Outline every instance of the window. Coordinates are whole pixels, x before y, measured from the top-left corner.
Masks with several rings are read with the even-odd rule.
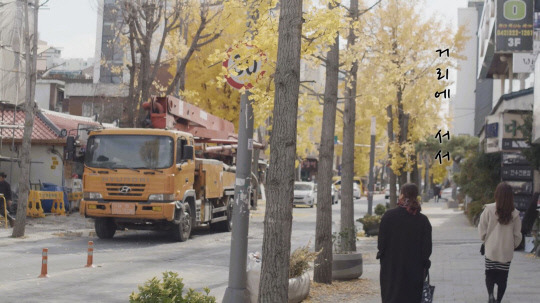
[[[152,169],[160,169],[167,168],[173,165],[173,139],[167,136],[137,135],[96,135],[89,137],[87,147],[85,161],[86,165],[91,167],[117,169],[125,168],[132,169],[141,169],[145,168]]]
[[[93,115],[94,113],[94,107],[93,102],[85,101],[87,102],[83,102],[82,107],[82,116],[89,117]]]
[[[177,164],[183,162],[181,161],[182,159],[183,149],[186,144],[187,146],[187,140],[183,138],[179,138],[177,141],[177,151],[176,162]]]

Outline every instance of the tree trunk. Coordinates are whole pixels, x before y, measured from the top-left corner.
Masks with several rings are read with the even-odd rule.
[[[299,162],[299,164],[295,171],[295,181],[302,181],[301,177],[302,167],[302,160],[301,158],[297,158],[297,159]]]
[[[125,23],[128,24],[130,43],[134,40],[136,45],[137,51],[140,55],[140,62],[134,60],[132,51],[132,65],[138,65],[137,87],[134,91],[133,104],[131,109],[133,117],[133,125],[142,126],[145,118],[146,114],[142,107],[142,103],[148,101],[150,97],[150,92],[159,67],[161,62],[161,55],[168,33],[178,27],[178,21],[181,3],[177,1],[154,0],[136,1],[122,0],[123,18]],[[154,36],[159,27],[162,32],[159,43],[156,59],[152,63],[152,43]],[[167,5],[170,1],[172,6]],[[162,25],[158,24],[163,21]],[[137,71],[136,67],[133,71]]]
[[[377,184],[377,181],[379,177],[379,175],[382,171],[382,168],[380,167],[375,166],[374,175],[374,184]],[[382,186],[382,183],[381,184]]]
[[[354,223],[353,183],[354,175],[354,160],[355,138],[356,100],[358,62],[354,60],[348,74],[349,85],[345,88],[345,106],[343,114],[343,145],[342,158],[343,168],[341,180],[341,192],[342,196],[341,211],[341,250],[347,252],[352,252],[356,251],[356,233]],[[355,44],[356,38],[352,25],[358,20],[358,0],[351,0],[349,10],[352,22],[347,41],[347,49],[353,49]]]
[[[381,176],[380,178],[381,190],[385,189],[386,184],[384,178],[385,178],[384,174],[387,168],[384,162],[381,168]]]
[[[423,190],[425,195],[427,195],[430,187],[429,186],[429,163],[427,157],[427,156],[424,151],[422,154],[422,158],[424,162],[424,185]]]
[[[408,126],[409,114],[405,113],[403,107],[403,102],[402,97],[403,91],[401,85],[397,85],[397,91],[396,95],[397,103],[398,115],[397,113],[399,129],[398,142],[400,146],[407,142],[408,130]],[[403,166],[400,169],[399,181],[400,187],[404,184],[408,182],[407,179],[407,172]],[[406,155],[402,154],[401,157],[406,157]]]
[[[150,49],[144,50],[145,54],[143,56],[141,53],[141,66],[139,75],[139,79],[140,97],[137,101],[134,108],[133,108],[135,116],[135,122],[136,126],[142,126],[141,123],[144,118],[144,111],[142,111],[142,103],[148,101],[150,94],[150,88],[152,83],[152,79],[150,79],[150,69],[151,71],[150,62]]]
[[[413,169],[411,173],[411,182],[417,185],[417,188],[420,189],[421,187],[420,185],[421,183],[418,168],[417,160],[417,156],[418,155],[414,154],[411,157],[412,162],[413,160]],[[419,193],[420,195],[420,192]]]
[[[38,22],[39,0],[34,0],[33,25],[33,36],[30,35],[29,20],[29,14],[28,1],[24,1],[24,17],[25,21],[24,38],[26,69],[26,98],[24,107],[25,115],[25,120],[20,159],[21,161],[21,173],[19,179],[19,187],[17,212],[16,221],[12,234],[13,237],[22,237],[25,233],[25,227],[27,204],[30,187],[30,164],[31,158],[30,154],[31,148],[31,138],[34,121],[34,115],[37,108],[34,99],[35,94],[36,74],[37,43],[38,41]]]
[[[251,177],[252,183],[252,189],[254,196],[252,196],[253,202],[252,208],[250,209],[256,210],[258,205],[258,201],[260,190],[260,185],[261,181],[259,177],[259,165],[260,149],[253,149],[252,154],[252,160],[251,167],[252,179]],[[258,142],[262,144],[260,131],[258,131],[257,143]],[[254,177],[258,179],[255,180]]]
[[[390,192],[389,199],[389,204],[390,208],[395,208],[397,204],[396,186],[397,178],[396,174],[394,172],[391,167],[388,170],[389,184],[390,184],[389,188]],[[387,106],[387,115],[389,119],[387,126],[387,132],[389,141],[388,154],[391,156],[390,145],[394,143],[393,120],[392,105]],[[389,159],[390,165],[391,163],[391,159]]]
[[[331,191],[334,148],[334,141],[337,101],[339,64],[339,35],[337,35],[334,43],[327,54],[326,63],[326,74],[324,98],[323,117],[319,155],[319,162],[317,175],[318,181],[317,203],[316,216],[316,229],[315,250],[321,252],[315,261],[314,274],[314,281],[320,283],[325,283],[330,284],[332,280],[332,207]]]
[[[133,33],[135,30],[132,21],[129,25],[130,30],[129,37],[131,64],[128,68],[130,75],[129,89],[128,98],[127,102],[124,102],[124,112],[127,114],[126,119],[123,124],[129,127],[135,127],[135,118],[133,109],[135,102],[138,97],[135,89],[136,77],[136,58],[134,34]]]
[[[274,105],[272,135],[270,141],[270,164],[267,182],[268,201],[265,216],[263,244],[263,256],[259,294],[259,303],[288,302],[289,269],[291,238],[292,214],[292,202],[294,198],[294,167],[296,156],[297,121],[300,74],[301,34],[302,28],[302,0],[291,0],[281,7],[279,22],[278,50],[275,77],[275,100]]]
[[[206,26],[206,22],[202,20],[186,54],[183,58],[179,59],[177,63],[177,69],[174,77],[166,92],[167,95],[172,94],[179,97],[181,91],[185,91],[186,72],[187,64],[195,51],[202,32]],[[184,35],[185,42],[188,41],[187,32],[183,32],[181,31],[180,35]]]

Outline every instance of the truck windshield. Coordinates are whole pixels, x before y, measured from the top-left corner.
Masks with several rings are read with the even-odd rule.
[[[155,169],[167,168],[173,166],[173,139],[167,136],[137,135],[96,135],[89,138],[87,144],[85,158],[85,164],[90,167],[99,168],[119,169],[124,168],[140,169],[144,168]]]

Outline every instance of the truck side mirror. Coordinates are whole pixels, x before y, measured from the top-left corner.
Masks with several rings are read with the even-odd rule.
[[[194,148],[195,147],[188,145],[186,145],[183,147],[182,158],[180,159],[185,160],[193,160]]]
[[[74,157],[76,145],[76,141],[74,136],[68,136],[66,139],[66,159],[68,160],[72,160]]]

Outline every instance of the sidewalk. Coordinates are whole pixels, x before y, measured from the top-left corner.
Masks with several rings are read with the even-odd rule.
[[[433,242],[432,267],[430,271],[431,283],[436,286],[435,293],[435,302],[487,302],[487,293],[485,285],[484,264],[484,257],[480,255],[479,251],[481,243],[476,227],[470,225],[466,217],[461,210],[447,208],[445,203],[432,203],[423,204],[423,213],[427,215],[433,227]],[[540,295],[540,289],[538,285],[540,278],[540,260],[522,251],[516,251],[510,269],[507,289],[503,299],[503,303],[514,302],[538,302]]]
[[[461,210],[447,208],[446,203],[442,202],[436,203],[432,202],[422,204],[423,213],[428,216],[433,228],[433,252],[431,257],[432,265],[430,272],[431,284],[436,286],[435,291],[434,302],[440,303],[455,302],[487,302],[487,293],[485,285],[484,264],[484,257],[480,255],[479,250],[481,244],[476,227],[470,225],[467,218]],[[503,299],[504,303],[515,302],[513,303],[538,302],[540,295],[540,289],[538,285],[540,278],[540,259],[535,259],[532,255],[516,250],[510,269],[507,289]],[[363,276],[378,279],[379,268],[370,266],[369,271]],[[380,299],[368,302],[380,302]]]
[[[484,264],[484,257],[480,255],[479,250],[481,244],[476,227],[470,225],[467,218],[461,210],[448,208],[446,202],[433,203],[435,202],[422,204],[422,212],[428,216],[433,228],[433,252],[431,257],[432,265],[430,272],[431,284],[436,286],[435,291],[434,302],[441,303],[457,302],[466,303],[487,302],[487,293],[485,285]],[[540,292],[538,285],[540,278],[540,260],[522,251],[516,251],[510,269],[508,284],[503,303],[529,303],[539,302]],[[376,237],[372,238],[361,238],[357,243],[358,251],[363,252],[364,272],[361,278],[357,283],[370,289],[362,289],[362,294],[350,293],[348,298],[356,298],[352,301],[343,301],[343,294],[338,292],[322,296],[323,301],[312,300],[308,302],[338,303],[345,302],[380,303],[379,272],[380,268],[379,261],[375,259],[376,249]]]
[[[25,236],[22,238],[16,239],[11,237],[13,231],[12,227],[7,229],[0,227],[0,246],[10,245],[15,243],[37,241],[57,237],[82,236],[92,235],[94,228],[93,221],[83,217],[77,212],[63,216],[47,213],[45,218],[34,218],[26,217]]]

